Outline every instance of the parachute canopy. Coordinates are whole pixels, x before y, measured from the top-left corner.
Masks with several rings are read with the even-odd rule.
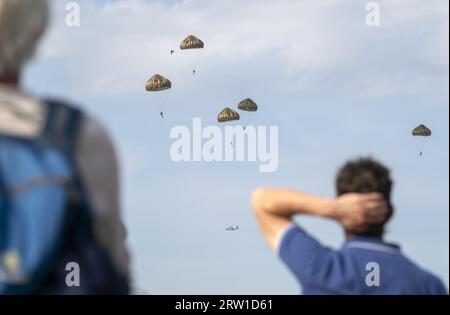
[[[422,136],[426,137],[431,136],[432,133],[430,129],[424,125],[422,124],[418,125],[420,126],[415,127],[412,131],[412,135],[415,136]]]
[[[253,99],[247,98],[238,103],[238,107],[240,110],[249,111],[257,111],[257,104],[252,100]]]
[[[227,107],[226,107],[218,114],[217,118],[218,122],[224,122],[228,121],[239,120],[240,118],[239,114],[235,111]]]
[[[150,78],[146,83],[145,87],[147,91],[160,91],[168,89],[172,88],[171,87],[171,81],[158,74],[156,74]]]
[[[180,44],[180,49],[197,49],[202,48],[204,47],[204,43],[198,38],[192,35],[190,35],[184,39]]]

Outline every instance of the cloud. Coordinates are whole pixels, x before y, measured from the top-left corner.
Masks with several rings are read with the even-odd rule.
[[[419,94],[436,87],[448,73],[448,4],[444,1],[380,1],[381,28],[370,28],[365,25],[365,1],[297,1],[293,0],[273,1],[250,0],[186,1],[165,5],[155,1],[135,0],[104,2],[81,1],[81,28],[69,28],[64,25],[65,11],[61,5],[54,6],[54,25],[41,52],[40,61],[49,61],[72,55],[72,60],[64,65],[70,85],[89,93],[136,93],[150,75],[160,72],[175,77],[189,69],[193,63],[199,65],[204,76],[213,76],[218,70],[227,73],[232,71],[245,72],[248,64],[258,62],[267,66],[260,69],[262,75],[276,90],[317,94],[325,90],[329,93],[346,93],[351,90],[355,94],[372,95]],[[179,41],[192,32],[205,41],[205,49],[191,53],[177,50]],[[171,48],[176,50],[174,57],[169,54]]]

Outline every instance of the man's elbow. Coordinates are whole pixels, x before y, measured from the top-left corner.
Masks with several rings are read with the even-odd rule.
[[[268,195],[269,195],[270,189],[268,188],[262,187],[254,190],[251,196],[251,205],[253,209],[253,211],[257,213],[257,212],[266,211],[270,206]]]

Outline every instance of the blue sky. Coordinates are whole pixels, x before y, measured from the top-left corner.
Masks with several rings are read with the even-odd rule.
[[[122,167],[123,209],[128,232],[136,286],[147,293],[281,293],[294,294],[299,291],[296,282],[262,240],[249,206],[250,191],[261,185],[286,186],[329,197],[333,196],[334,173],[347,158],[372,155],[391,167],[395,179],[394,198],[396,214],[389,226],[387,239],[401,244],[406,254],[441,277],[449,285],[449,195],[448,0],[416,0],[380,1],[381,27],[371,29],[365,25],[365,1],[230,0],[152,1],[135,0],[81,1],[81,27],[69,29],[64,23],[66,1],[56,0],[53,4],[52,24],[35,60],[26,70],[24,86],[34,94],[66,98],[80,105],[101,120],[115,140]],[[176,163],[170,160],[170,129],[177,125],[192,125],[192,117],[201,117],[204,124],[214,124],[217,113],[225,106],[233,107],[246,96],[258,102],[260,111],[241,117],[244,124],[279,126],[279,167],[275,173],[260,174],[256,163]],[[337,247],[344,240],[340,229],[334,222],[299,216],[298,222],[325,243]],[[173,87],[165,97],[166,120],[159,117],[161,99],[144,91],[145,81],[156,72],[172,79]],[[177,49],[180,41],[191,32],[205,41],[205,49],[188,57]],[[434,131],[425,145],[423,157],[417,158],[419,146],[409,132],[420,123],[424,123]],[[240,225],[241,230],[231,233],[223,230],[230,225]],[[193,63],[198,71],[194,78],[190,72]]]

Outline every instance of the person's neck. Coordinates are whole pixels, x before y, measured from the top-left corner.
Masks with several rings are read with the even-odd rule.
[[[15,88],[16,88],[19,86],[20,76],[18,73],[16,74],[8,74],[1,76],[0,77],[0,85],[2,84],[8,86]]]
[[[351,240],[358,237],[367,237],[374,238],[378,239],[383,240],[383,233],[365,234],[355,234],[346,232],[345,235],[345,239],[347,240]]]

